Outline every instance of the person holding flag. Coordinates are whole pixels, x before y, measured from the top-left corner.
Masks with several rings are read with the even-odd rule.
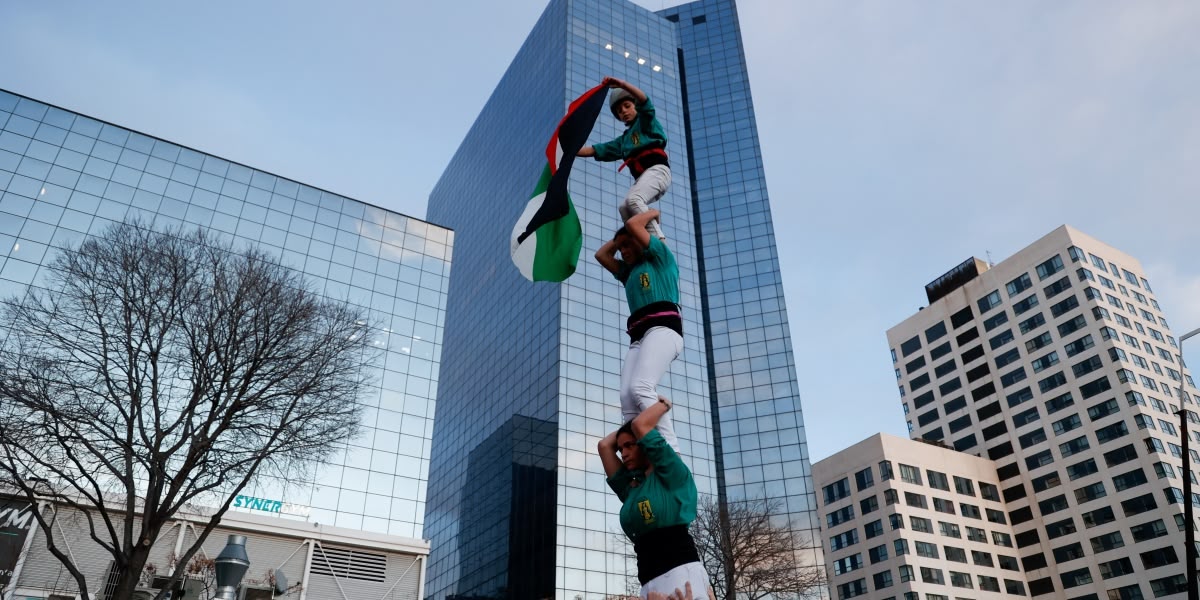
[[[617,138],[607,142],[581,148],[577,154],[582,157],[592,157],[600,161],[624,161],[619,170],[629,167],[635,181],[618,207],[622,222],[644,212],[664,195],[671,182],[672,176],[666,151],[667,139],[664,129],[657,119],[654,105],[643,91],[628,82],[611,77],[605,77],[600,85],[614,89],[609,98],[610,110],[616,118],[626,125],[626,130]],[[647,226],[653,236],[666,240],[658,220],[650,222]]]

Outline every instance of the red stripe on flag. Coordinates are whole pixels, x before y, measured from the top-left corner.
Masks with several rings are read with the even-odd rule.
[[[599,85],[584,93],[570,104],[566,113],[555,128],[554,133],[550,139],[546,149],[546,156],[552,175],[558,171],[557,151],[558,145],[558,133],[563,124],[573,113],[578,107],[587,101],[596,93],[607,93],[607,87],[603,85]]]

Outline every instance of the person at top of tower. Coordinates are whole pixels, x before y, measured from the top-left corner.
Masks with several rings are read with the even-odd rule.
[[[582,147],[577,156],[592,157],[600,161],[624,161],[620,169],[628,166],[635,181],[618,207],[622,222],[649,209],[648,205],[657,201],[664,195],[671,182],[671,172],[666,151],[667,139],[664,129],[656,118],[654,105],[643,91],[628,82],[607,76],[601,83],[614,89],[610,96],[610,108],[614,116],[627,126],[621,136],[608,142]],[[653,236],[666,240],[660,223],[656,220],[647,225]]]
[[[683,330],[679,304],[679,271],[674,256],[662,240],[650,234],[646,225],[660,216],[659,210],[651,209],[628,219],[622,228],[595,253],[596,260],[624,285],[630,314],[626,325],[630,343],[620,375],[620,398],[623,420],[630,421],[658,400],[657,386],[683,348]],[[657,429],[670,445],[677,450],[678,444],[670,417],[666,416],[657,422]]]
[[[703,598],[712,598],[712,592],[708,577],[687,527],[696,518],[697,490],[692,473],[655,427],[671,407],[670,400],[660,396],[654,405],[646,408],[635,418],[601,440],[597,447],[610,487],[622,502],[619,518],[623,530],[634,545],[642,599],[669,597],[678,589],[690,591],[698,590]]]

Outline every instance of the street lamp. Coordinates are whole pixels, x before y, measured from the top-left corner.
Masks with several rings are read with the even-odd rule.
[[[1197,560],[1195,544],[1194,515],[1194,509],[1192,499],[1192,493],[1189,444],[1190,432],[1188,428],[1187,411],[1182,400],[1178,414],[1180,418],[1184,478],[1183,489],[1186,526],[1185,530],[1187,590],[1188,600],[1200,600],[1200,591],[1197,584]],[[1187,339],[1200,334],[1200,327],[1181,336],[1179,340],[1179,348],[1181,363],[1181,377],[1183,364],[1183,344]],[[1183,379],[1180,383],[1180,391],[1183,392]]]
[[[219,600],[236,600],[236,591],[238,586],[248,569],[249,561],[245,546],[247,536],[239,535],[229,535],[227,544],[214,561],[215,565],[217,588],[215,598]]]

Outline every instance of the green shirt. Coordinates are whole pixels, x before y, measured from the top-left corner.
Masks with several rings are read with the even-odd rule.
[[[648,475],[639,472],[622,469],[607,479],[608,484],[623,502],[619,517],[622,529],[630,539],[636,542],[639,536],[657,528],[689,524],[696,518],[697,490],[691,472],[673,449],[657,430],[651,430],[638,443],[654,468]]]
[[[655,109],[649,98],[644,102],[637,107],[637,116],[621,136],[611,141],[594,145],[595,159],[599,161],[610,161],[625,160],[646,149],[655,148],[666,148],[667,139],[664,129],[655,117]]]
[[[649,304],[665,301],[679,305],[679,271],[674,257],[670,250],[657,236],[651,235],[648,247],[642,251],[642,260],[631,266],[623,261],[619,261],[619,269],[615,277],[624,284],[628,303],[631,315]]]

